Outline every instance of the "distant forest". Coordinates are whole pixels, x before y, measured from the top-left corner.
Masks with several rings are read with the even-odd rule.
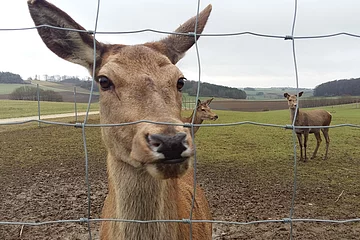
[[[26,83],[21,77],[19,74],[16,74],[8,72],[0,72],[0,83],[13,84],[24,84]]]
[[[332,96],[343,96],[347,95],[354,96],[360,96],[360,78],[355,78],[357,79],[350,79],[336,80],[324,83],[317,86],[314,90],[314,96],[325,96],[323,97]]]
[[[235,88],[234,88],[223,86],[207,83],[203,82],[205,83],[200,83],[200,96],[205,97],[218,97],[225,98],[242,99],[246,99],[247,96],[245,91]],[[186,81],[184,86],[182,90],[182,92],[187,93],[191,96],[196,96],[198,83],[197,81],[193,81],[189,80],[187,81]]]

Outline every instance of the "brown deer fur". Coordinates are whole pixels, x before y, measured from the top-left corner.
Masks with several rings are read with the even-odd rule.
[[[195,112],[194,124],[203,124],[201,123],[205,120],[214,120],[214,121],[218,119],[218,115],[212,111],[209,105],[213,99],[214,98],[212,98],[202,102],[200,101],[202,100],[198,100],[196,111],[194,110],[190,116],[188,117],[183,117],[182,120],[185,123],[191,123],[193,118],[194,112]],[[194,134],[199,130],[200,126],[195,126],[194,129]]]
[[[328,132],[329,132],[329,128],[311,128],[309,129],[296,129],[296,132],[300,148],[301,160],[307,161],[307,145],[308,137],[309,133],[313,133],[316,137],[317,143],[316,147],[311,158],[315,158],[319,147],[321,142],[320,129],[324,136],[326,143],[326,150],[323,159],[327,159],[327,157],[330,140]],[[329,126],[332,119],[332,115],[328,111],[320,109],[305,111],[299,110],[299,107],[294,125],[297,126]],[[293,122],[296,110],[297,102],[297,95],[291,95],[287,93],[284,93],[284,97],[287,98],[290,111],[291,122]],[[301,97],[304,92],[299,92],[298,96]],[[302,144],[302,135],[304,135],[304,144]],[[304,158],[303,155],[303,146],[304,148]]]
[[[103,207],[102,218],[138,220],[169,220],[189,218],[193,194],[193,173],[192,162],[193,148],[190,130],[181,126],[142,123],[124,126],[102,127],[102,137],[107,150],[108,193]],[[110,124],[132,122],[144,119],[154,121],[181,124],[181,90],[178,83],[184,76],[175,65],[195,42],[194,36],[172,35],[160,41],[136,45],[116,45],[104,44],[96,41],[96,69],[94,78],[100,86],[100,121],[104,124]],[[188,223],[139,223],[102,221],[99,237],[103,240],[131,240],[135,239],[162,240],[185,240],[190,238],[190,227]],[[43,27],[38,29],[38,33],[48,48],[63,59],[84,66],[92,74],[94,38],[87,32],[66,31]],[[29,0],[28,4],[31,16],[37,26],[45,24],[62,27],[84,30],[70,16],[45,0]],[[212,219],[208,203],[202,190],[198,185],[196,193],[193,215],[193,219]],[[211,239],[211,223],[192,223],[192,239]],[[202,33],[212,8],[210,4],[200,13],[197,32]],[[196,18],[194,16],[178,28],[176,32],[183,33],[194,32]],[[174,145],[177,149],[169,151]]]

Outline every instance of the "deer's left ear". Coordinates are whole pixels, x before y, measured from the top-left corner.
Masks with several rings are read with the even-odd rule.
[[[303,95],[303,91],[299,92],[298,96],[301,97]]]
[[[170,35],[162,40],[157,42],[147,43],[145,45],[154,49],[160,52],[168,57],[173,64],[175,64],[185,55],[186,51],[192,47],[195,42],[195,37],[187,35]],[[197,35],[202,33],[206,24],[212,9],[212,5],[210,4],[198,15],[198,22],[196,31]],[[174,31],[177,33],[182,33],[186,34],[191,33],[195,31],[196,20],[196,16],[187,21]],[[196,36],[197,40],[200,36]]]

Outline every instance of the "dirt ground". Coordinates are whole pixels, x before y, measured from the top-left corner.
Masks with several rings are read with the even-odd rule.
[[[62,219],[77,219],[86,216],[87,202],[86,186],[84,180],[84,170],[83,159],[73,159],[78,163],[51,163],[23,170],[13,170],[11,174],[3,175],[0,194],[2,206],[0,212],[1,220],[14,221],[36,221],[34,222]],[[206,191],[208,199],[211,205],[214,219],[234,221],[248,221],[272,219],[280,219],[288,216],[291,196],[291,186],[258,184],[258,179],[252,179],[250,172],[244,172],[237,168],[218,165],[220,166],[200,166],[198,178],[201,184]],[[8,240],[23,239],[51,239],[86,240],[88,235],[86,225],[78,223],[66,223],[64,224],[52,224],[34,227],[24,226],[0,226],[0,238]],[[244,226],[226,225],[214,225],[213,239],[289,239],[289,224],[270,223]],[[294,239],[359,239],[360,229],[359,224],[330,225],[309,223],[294,224]],[[91,212],[93,218],[98,218],[106,192],[106,174],[105,167],[90,164],[91,188]],[[93,239],[97,240],[99,225],[91,223]],[[310,214],[310,209],[304,208],[306,214]],[[303,201],[299,205],[307,205]],[[246,181],[241,180],[246,175]]]
[[[71,127],[51,126],[46,128],[34,128],[24,131],[20,129],[8,131],[0,131],[0,152],[5,154],[0,154],[0,221],[31,221],[38,222],[58,220],[80,219],[87,216],[87,189],[85,181],[85,168],[84,155],[80,128],[73,137],[74,129]],[[252,221],[281,219],[289,217],[293,186],[292,182],[279,181],[278,176],[262,176],[252,169],[241,163],[229,160],[219,162],[203,163],[199,160],[198,171],[198,180],[205,191],[212,209],[213,219],[220,220],[247,222]],[[310,186],[302,186],[297,193],[294,218],[346,219],[359,217],[360,201],[358,206],[351,206],[350,210],[342,207],[340,202],[337,206],[340,210],[325,216],[320,206],[313,203],[334,204],[337,196],[329,189],[325,187],[315,189]],[[26,240],[43,239],[86,240],[88,235],[86,223],[60,223],[38,226],[0,225],[0,239],[9,240],[22,239]],[[105,158],[105,152],[100,139],[100,130],[92,128],[86,131],[88,141],[89,157],[89,171],[91,191],[91,218],[99,218],[102,206],[107,190]],[[247,225],[213,224],[213,239],[219,240],[238,239],[289,239],[290,223],[263,223]],[[309,223],[300,222],[293,224],[293,239],[360,239],[360,223],[339,224]],[[99,223],[91,223],[93,239],[98,239]],[[292,170],[290,167],[284,174],[291,174]],[[359,198],[359,193],[354,193],[354,198]]]

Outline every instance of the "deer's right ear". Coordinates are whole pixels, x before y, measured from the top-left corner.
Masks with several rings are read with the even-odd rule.
[[[288,93],[284,93],[284,97],[287,98],[289,97],[289,94]]]
[[[67,14],[52,4],[44,0],[28,0],[28,5],[31,16],[36,26],[47,25],[64,28],[68,28],[85,31],[85,32],[70,31],[51,28],[49,27],[41,27],[37,28],[39,34],[43,41],[50,50],[60,57],[66,60],[83,66],[91,72],[94,60],[94,53],[93,49],[94,43],[94,38],[81,26],[77,23]],[[97,64],[100,64],[102,49],[102,44],[96,41],[96,60]]]
[[[212,98],[207,100],[206,99],[206,104],[209,105],[210,105],[210,104],[214,98]]]
[[[183,24],[174,31],[181,34],[179,35],[171,35],[160,41],[146,44],[145,45],[157,50],[169,58],[172,63],[175,64],[185,55],[186,51],[192,47],[195,42],[195,37],[191,35],[181,35],[182,34],[186,34],[195,32],[195,26],[197,26],[196,34],[201,34],[203,31],[208,19],[212,9],[212,5],[210,3],[204,10],[200,12],[198,18],[194,17],[190,19]],[[197,40],[200,36],[196,36]],[[197,19],[198,21],[196,25],[196,23]]]

